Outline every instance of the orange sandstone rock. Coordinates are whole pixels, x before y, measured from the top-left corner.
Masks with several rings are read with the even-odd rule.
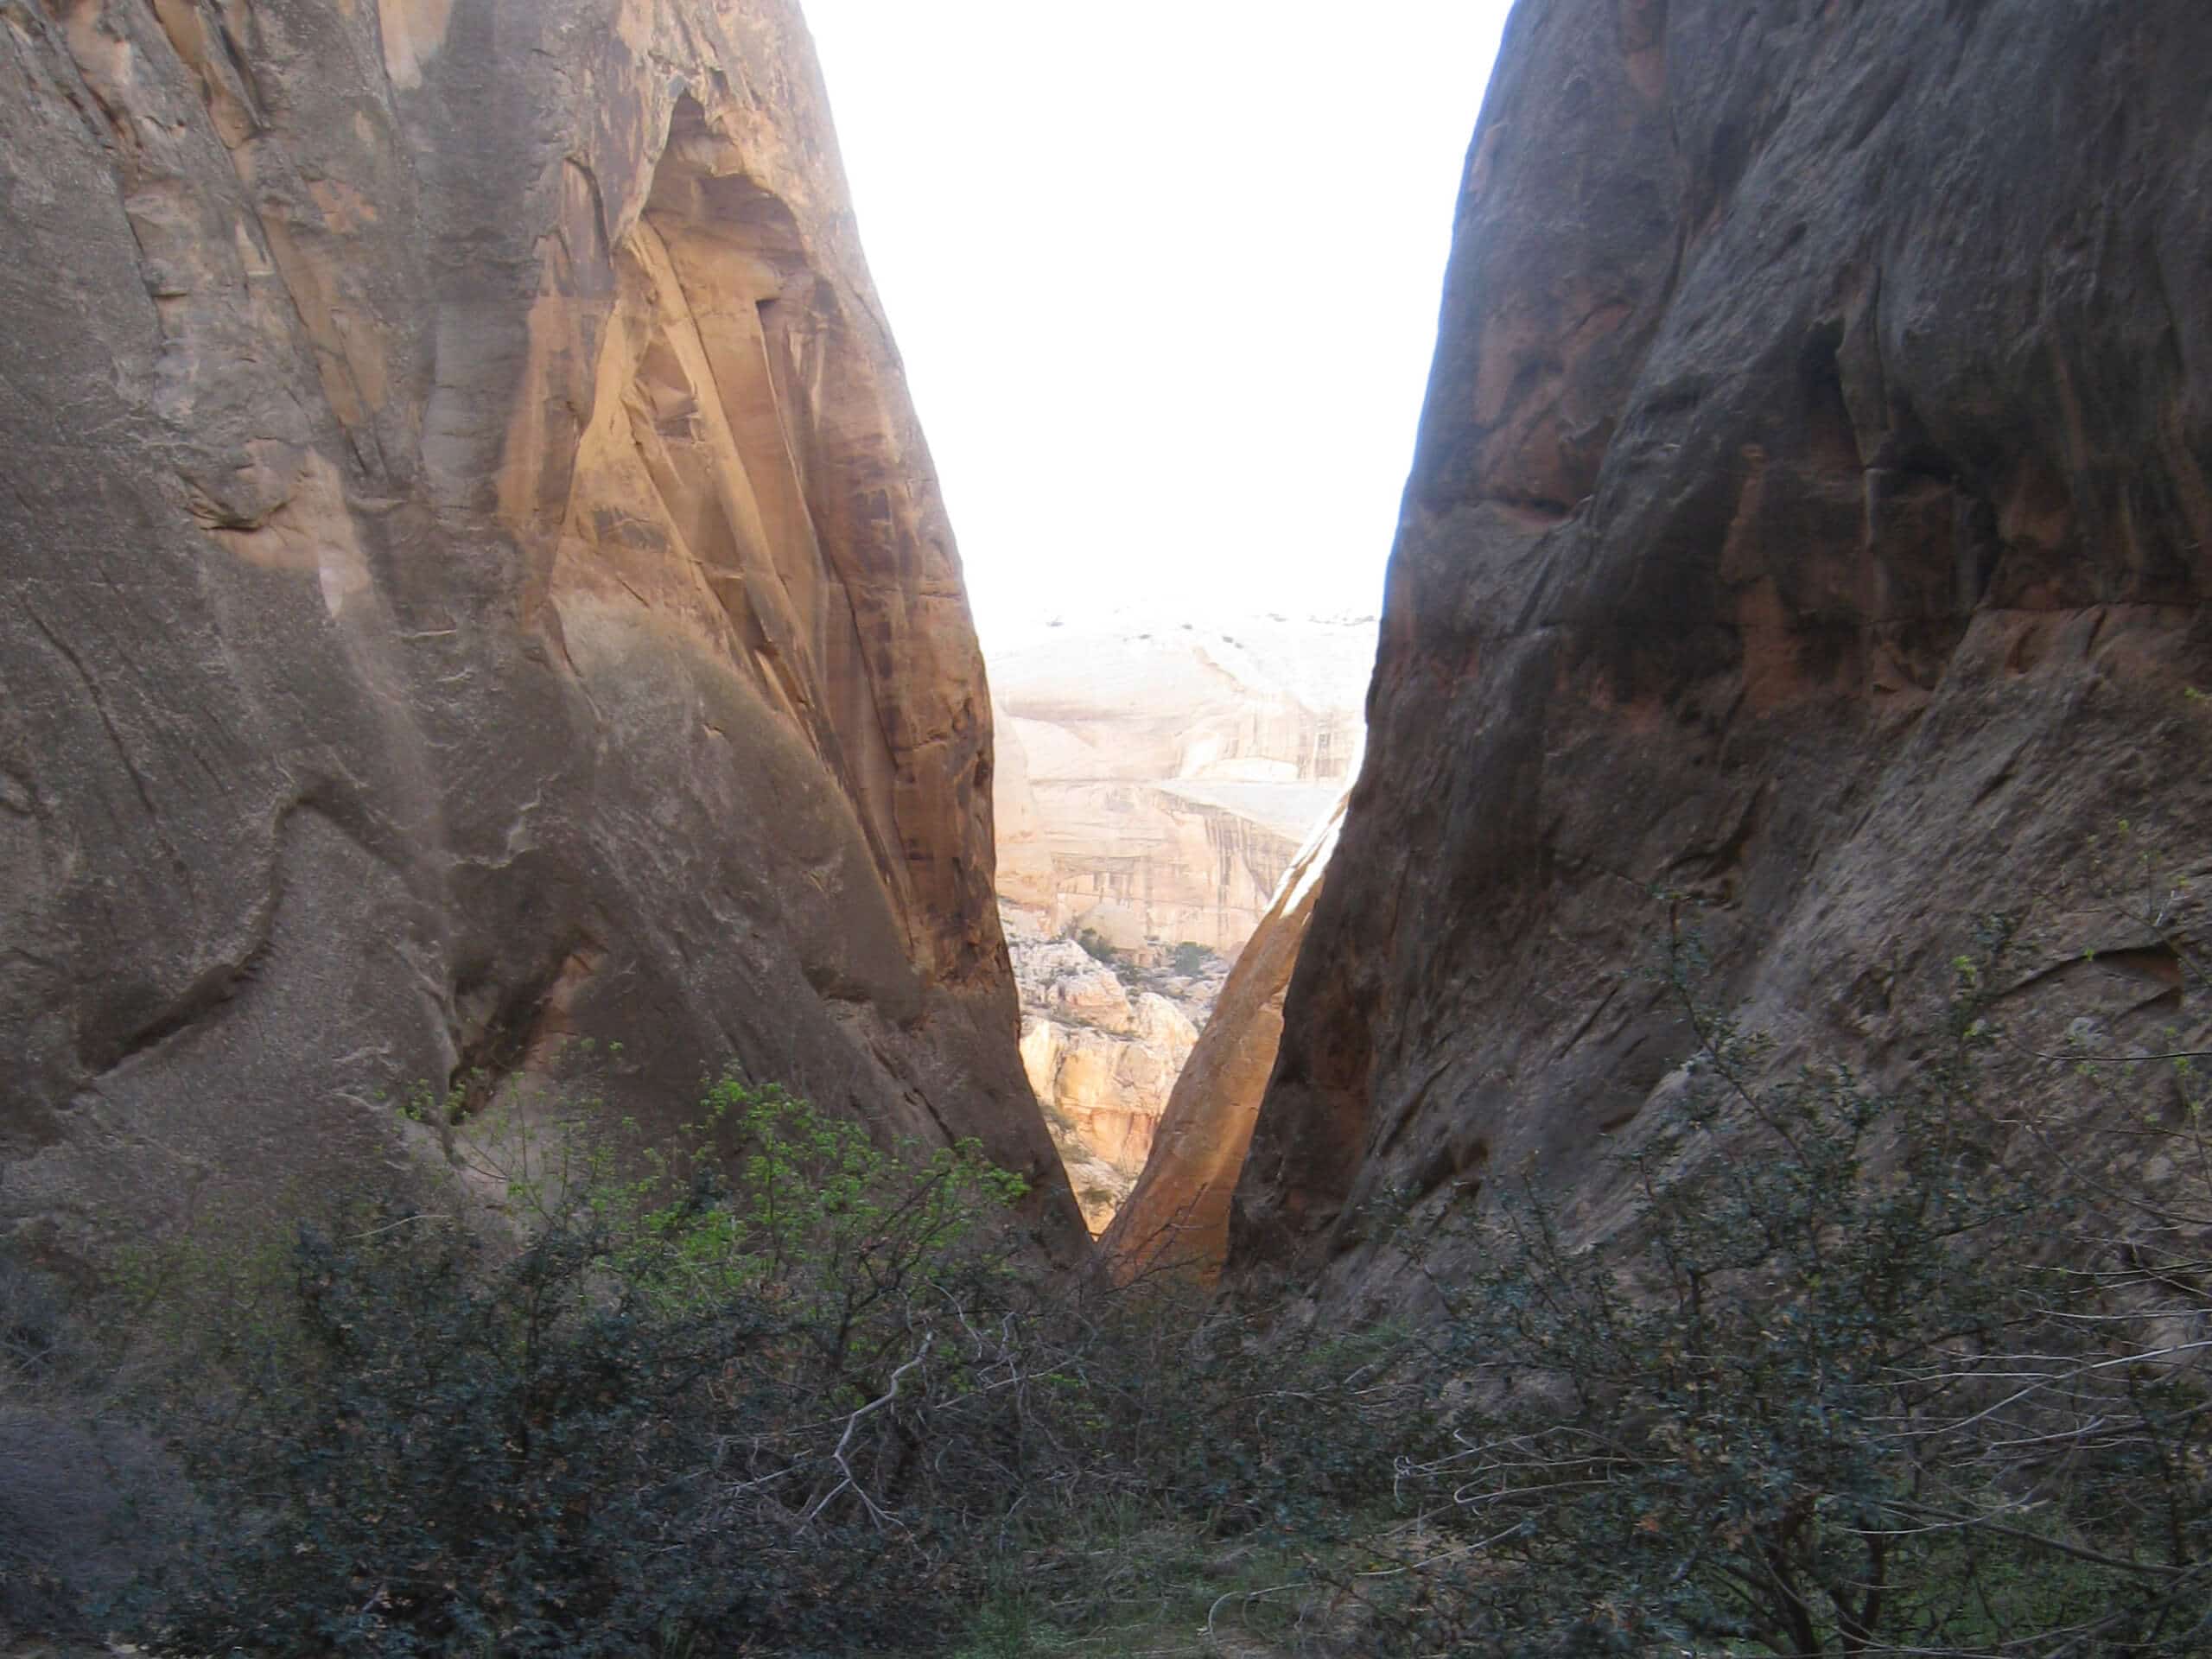
[[[601,1039],[593,1084],[615,1111],[680,1113],[705,1071],[731,1060],[897,1136],[971,1135],[1037,1182],[1050,1229],[1075,1237],[1075,1211],[1018,1063],[1014,994],[993,900],[990,708],[950,529],[860,251],[810,46],[788,0],[512,0],[237,6],[88,0],[10,11],[0,46],[0,531],[11,597],[0,619],[0,1028],[12,1059],[0,1123],[9,1211],[70,1230],[123,1194],[156,1220],[232,1188],[320,1178],[385,1154],[393,1115],[378,1099],[414,1082],[561,1074],[563,1035]]]
[[[1124,1281],[1153,1266],[1166,1267],[1210,1280],[1218,1273],[1228,1253],[1230,1202],[1282,1033],[1282,1009],[1290,976],[1343,822],[1341,800],[1298,855],[1229,976],[1209,1020],[1175,1082],[1140,1178],[1100,1240],[1115,1274]]]

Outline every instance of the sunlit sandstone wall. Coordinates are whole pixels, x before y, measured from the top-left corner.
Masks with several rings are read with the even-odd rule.
[[[1212,1014],[1174,1080],[1134,1187],[1101,1236],[1101,1246],[1116,1275],[1125,1280],[1156,1266],[1210,1280],[1219,1273],[1227,1257],[1231,1203],[1283,1032],[1282,1013],[1289,982],[1343,823],[1342,798],[1291,864],[1213,1005]]]
[[[620,1044],[593,1066],[611,1110],[679,1111],[703,1071],[731,1060],[897,1135],[971,1135],[1039,1181],[1046,1223],[1070,1237],[1075,1216],[1017,1060],[1015,1001],[994,905],[989,707],[950,531],[859,250],[812,53],[789,0],[68,0],[0,6],[0,536],[10,594],[0,626],[0,1033],[8,1049],[0,1205],[67,1236],[123,1200],[154,1217],[387,1155],[393,1088],[560,1070],[565,1035]]]

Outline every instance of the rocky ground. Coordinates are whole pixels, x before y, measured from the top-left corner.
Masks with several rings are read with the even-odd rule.
[[[1129,1192],[1150,1153],[1160,1115],[1227,976],[1230,962],[1209,950],[1197,973],[1178,973],[1170,951],[1118,951],[1091,935],[1090,944],[1052,933],[1041,912],[1003,903],[1000,912],[1012,955],[1022,1010],[1021,1056],[1092,1233],[1101,1231]]]

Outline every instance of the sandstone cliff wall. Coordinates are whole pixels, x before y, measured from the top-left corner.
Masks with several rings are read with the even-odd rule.
[[[1089,1223],[1102,1229],[1134,1184],[1198,1031],[1205,1026],[1230,961],[1247,944],[1312,827],[1340,794],[1358,752],[1360,706],[1374,645],[1374,619],[1253,614],[1184,625],[1126,606],[1007,630],[993,651],[1001,760],[995,775],[999,876],[1024,1009],[1023,1057]],[[1069,940],[1088,932],[1115,957],[1111,972]],[[1068,1007],[1068,995],[1095,984],[1098,1007]]]
[[[2016,1032],[2097,1007],[2123,1044],[2156,1020],[2202,1023],[2173,960],[2100,888],[2094,836],[2128,833],[2179,874],[2205,868],[2212,715],[2189,694],[2212,673],[2212,131],[2202,118],[2212,12],[2187,0],[1903,0],[1872,7],[1818,0],[1526,0],[1516,10],[1468,159],[1434,366],[1391,564],[1364,766],[1283,1008],[1284,1039],[1236,1197],[1232,1254],[1246,1265],[1334,1262],[1338,1283],[1367,1271],[1362,1206],[1389,1189],[1434,1206],[1478,1191],[1488,1172],[1530,1170],[1605,1204],[1606,1160],[1691,1047],[1664,989],[1633,973],[1675,914],[1703,929],[1720,973],[1712,992],[1777,1036],[1777,1065],[1826,1052],[1893,1075],[1925,1047],[1973,918],[2002,910],[2021,920],[2001,996]]]
[[[1018,868],[1001,882],[1001,893],[1033,909],[1042,925],[1056,932],[1095,931],[1121,949],[1150,954],[1186,941],[1233,957],[1255,929],[1271,892],[1297,852],[1297,833],[1184,789],[1129,783],[1084,781],[1044,783],[1033,794],[1040,836],[1014,852]],[[1027,846],[1045,848],[1043,878],[1024,878]],[[1298,791],[1302,803],[1321,791]]]
[[[1015,998],[992,897],[991,715],[950,531],[859,251],[812,53],[790,0],[56,0],[0,4],[0,474],[7,603],[0,614],[0,1121],[6,1211],[71,1231],[124,1198],[160,1219],[228,1185],[270,1185],[385,1154],[392,1087],[551,1065],[564,1033],[621,1043],[598,1080],[618,1110],[680,1110],[703,1070],[730,1058],[898,1135],[972,1135],[1042,1183],[1047,1221],[1066,1236],[1075,1217],[1017,1059]]]
[[[1086,1222],[1094,1234],[1102,1231],[1146,1166],[1163,1109],[1224,985],[1229,964],[1218,959],[1146,968],[1117,953],[1109,966],[1076,942],[1047,934],[1030,912],[1006,905],[1001,912],[1011,948],[1022,1014],[1020,1056]]]

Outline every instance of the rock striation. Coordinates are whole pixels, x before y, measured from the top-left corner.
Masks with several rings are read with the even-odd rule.
[[[1342,789],[1357,753],[1363,691],[1374,648],[1374,619],[1256,615],[1199,626],[1123,610],[1012,629],[991,651],[1003,761],[997,774],[1001,897],[1030,910],[1047,932],[1090,931],[1148,961],[1184,942],[1232,957],[1249,936],[1301,842]]]
[[[391,1090],[558,1069],[568,1035],[620,1044],[594,1082],[615,1110],[681,1109],[703,1071],[732,1060],[898,1135],[971,1135],[1039,1183],[1041,1219],[1071,1238],[1076,1217],[1019,1065],[1014,989],[993,901],[992,718],[950,530],[858,246],[817,69],[791,0],[151,0],[0,3],[1,526],[10,601],[0,616],[0,1116],[6,1211],[67,1240],[122,1198],[157,1222],[243,1185],[262,1194],[390,1156]]]
[[[1363,1217],[1376,1198],[1436,1207],[1476,1194],[1491,1170],[1533,1171],[1604,1208],[1608,1152],[1672,1077],[1693,1041],[1667,988],[1634,972],[1671,925],[1697,927],[1719,971],[1710,993],[1776,1036],[1775,1065],[1826,1052],[1890,1076],[1924,1051],[1973,918],[2005,911],[2020,925],[2002,995],[2020,1028],[2104,1000],[2118,1024],[2187,1016],[2179,963],[2099,885],[2097,840],[2120,824],[2183,874],[2203,868],[2212,715],[2190,695],[2212,671],[2212,130],[2202,119],[2212,11],[2179,0],[1905,0],[1875,7],[1802,0],[1751,9],[1716,0],[1527,0],[1516,10],[1467,161],[1436,356],[1389,573],[1365,761],[1283,1006],[1284,1036],[1235,1199],[1231,1258],[1251,1272],[1298,1263],[1342,1289],[1382,1271]]]
[[[1234,957],[1252,936],[1315,821],[1340,794],[1358,752],[1362,696],[1373,647],[1374,620],[1258,614],[1198,626],[1123,608],[1011,628],[993,648],[1001,762],[996,773],[999,888],[1023,1004],[1022,1055],[1092,1230],[1102,1229],[1142,1169],[1167,1101]],[[1113,961],[1110,969],[1076,942],[1079,938]]]

